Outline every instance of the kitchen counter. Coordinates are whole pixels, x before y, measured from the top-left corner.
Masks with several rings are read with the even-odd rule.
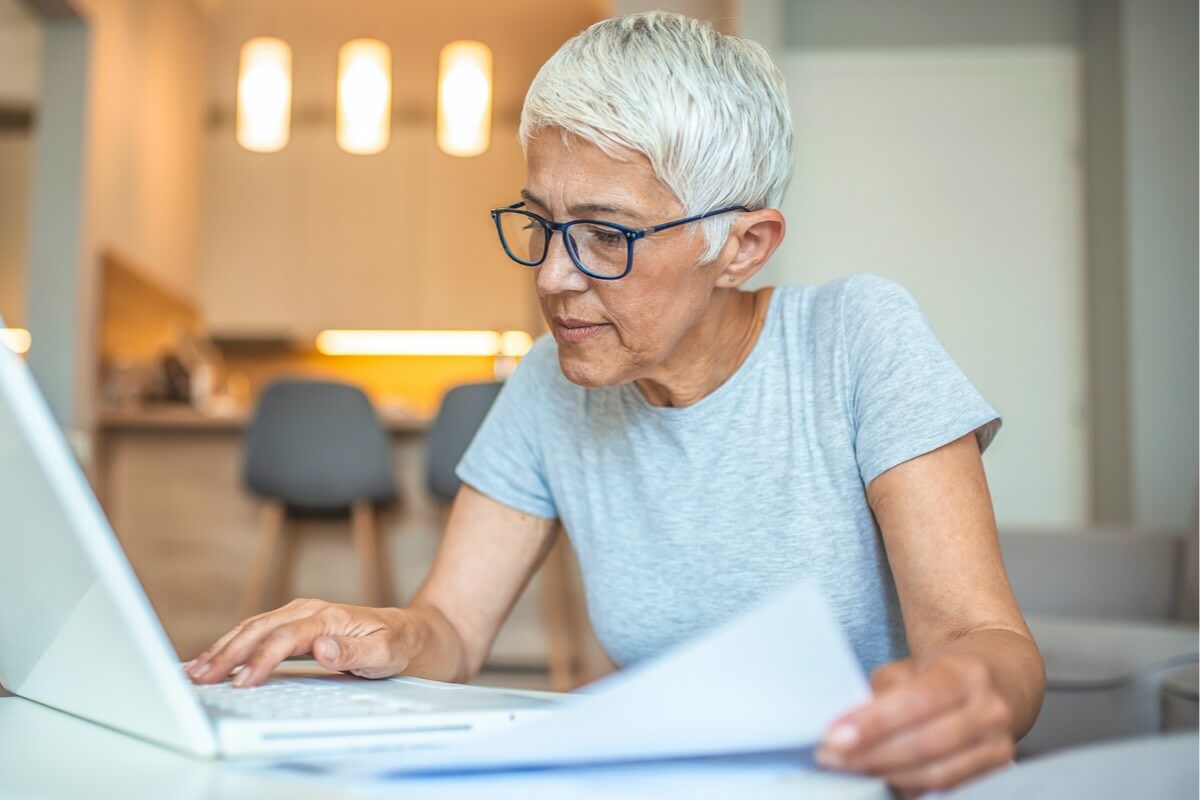
[[[207,416],[185,406],[162,405],[102,414],[98,421],[93,479],[100,500],[118,538],[182,659],[191,658],[238,621],[239,602],[248,580],[258,538],[260,503],[242,484],[243,439],[250,415]],[[383,513],[381,524],[399,604],[407,600],[420,584],[433,560],[449,510],[426,491],[425,432],[429,419],[391,415],[381,419],[391,435],[393,468],[401,501]],[[297,556],[288,596],[318,597],[337,602],[362,603],[348,519],[307,519],[288,522],[287,535],[297,538]],[[494,653],[495,661],[516,665],[544,665],[546,646],[537,596],[539,580],[536,576],[500,635]]]
[[[101,412],[98,421],[101,434],[114,432],[165,431],[188,432],[219,431],[242,432],[248,425],[252,415],[248,410],[225,415],[207,414],[187,405],[155,404],[124,410],[110,410]],[[379,420],[391,434],[412,434],[425,432],[431,422],[431,418],[409,414],[382,413]]]

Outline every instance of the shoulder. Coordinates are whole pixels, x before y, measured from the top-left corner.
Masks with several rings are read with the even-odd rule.
[[[899,283],[870,273],[856,273],[838,282],[841,288],[840,297],[842,315],[847,321],[858,322],[887,317],[910,312],[918,309],[917,303],[912,294]]]
[[[844,328],[851,329],[917,311],[919,307],[910,292],[897,282],[870,273],[860,272],[821,284],[776,287],[782,318],[793,320],[803,317],[808,323],[807,327],[813,331]]]

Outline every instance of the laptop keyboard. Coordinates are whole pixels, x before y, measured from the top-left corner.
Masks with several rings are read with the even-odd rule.
[[[269,681],[257,687],[237,688],[227,683],[193,687],[204,705],[211,710],[256,719],[294,719],[355,717],[429,712],[434,709],[433,705],[403,699],[382,691],[365,691],[362,686],[346,685],[315,679],[291,678]]]

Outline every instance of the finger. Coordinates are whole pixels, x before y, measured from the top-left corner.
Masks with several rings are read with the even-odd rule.
[[[870,702],[847,715],[831,728],[823,743],[825,747],[846,757],[853,751],[866,749],[905,728],[913,726],[965,704],[968,698],[969,682],[961,680],[947,668],[934,667],[902,683],[897,683]]]
[[[911,680],[916,674],[916,665],[909,659],[887,663],[874,670],[870,677],[870,684],[874,694],[880,694],[889,690],[895,686]]]
[[[187,669],[189,675],[195,678],[197,672],[211,660],[213,656],[227,645],[232,639],[243,631],[247,625],[270,616],[274,616],[287,621],[300,618],[306,613],[311,613],[301,609],[307,609],[311,601],[303,599],[294,600],[282,607],[250,617],[240,622],[219,638],[209,647],[189,663]]]
[[[911,660],[905,660],[887,663],[874,670],[870,677],[873,693],[877,695],[912,678],[915,674],[915,667]],[[868,707],[872,701],[868,701],[836,719],[830,725],[822,744],[824,746],[834,742],[837,749],[845,749],[857,743],[859,734],[858,729],[853,723],[857,718],[858,712]]]
[[[313,616],[311,609],[282,609],[278,612],[265,615],[247,622],[239,633],[233,637],[200,668],[192,673],[193,682],[206,684],[219,682],[225,679],[233,668],[244,663],[257,649],[261,642],[277,628]]]
[[[914,768],[949,757],[956,752],[967,749],[986,739],[1007,734],[1011,716],[1005,703],[998,697],[993,695],[984,700],[969,703],[959,710],[940,715],[915,726],[902,730],[864,750],[857,750],[841,757],[834,756],[835,764],[822,759],[819,752],[818,759],[827,766],[859,772],[877,774]]]
[[[990,770],[1005,766],[1012,760],[1015,749],[1011,736],[1004,735],[991,738],[943,759],[915,768],[886,773],[883,777],[894,788],[903,792],[929,791],[947,789]]]
[[[324,668],[335,671],[349,672],[361,677],[380,678],[396,674],[402,669],[394,664],[391,651],[387,644],[376,635],[365,637],[323,636],[314,643],[312,652],[318,663]]]
[[[250,623],[266,615],[264,614],[259,614],[241,621],[218,639],[208,648],[190,662],[189,667],[190,671],[209,661],[213,655],[225,646],[233,637],[237,635]]]
[[[234,677],[233,686],[246,687],[257,685],[267,678],[285,658],[309,652],[315,639],[323,632],[320,624],[315,617],[309,617],[281,625],[266,635],[246,661],[244,668]]]

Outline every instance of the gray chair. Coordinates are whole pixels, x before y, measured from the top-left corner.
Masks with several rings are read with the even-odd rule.
[[[1194,559],[1194,539],[1182,534],[1101,527],[1089,530],[1007,531],[1000,534],[1001,547],[1013,589],[1046,662],[1047,677],[1046,699],[1036,724],[1017,747],[1021,758],[1086,743],[1161,732],[1168,727],[1164,694],[1169,678],[1200,657],[1194,616],[1196,585],[1188,576],[1187,564]],[[1186,718],[1187,696],[1175,693],[1171,707],[1173,718]]]
[[[503,386],[503,382],[484,382],[456,386],[444,395],[436,416],[426,435],[426,481],[428,490],[433,497],[444,503],[452,502],[460,486],[455,469]]]
[[[333,381],[280,380],[263,389],[247,432],[244,452],[243,479],[246,488],[263,501],[258,551],[242,604],[243,618],[261,609],[265,589],[271,587],[270,605],[278,605],[284,598],[286,582],[295,558],[295,542],[285,529],[288,518],[319,516],[350,517],[359,568],[363,601],[372,606],[392,605],[390,566],[377,523],[376,510],[399,500],[392,464],[390,441],[365,394],[355,387]]]

